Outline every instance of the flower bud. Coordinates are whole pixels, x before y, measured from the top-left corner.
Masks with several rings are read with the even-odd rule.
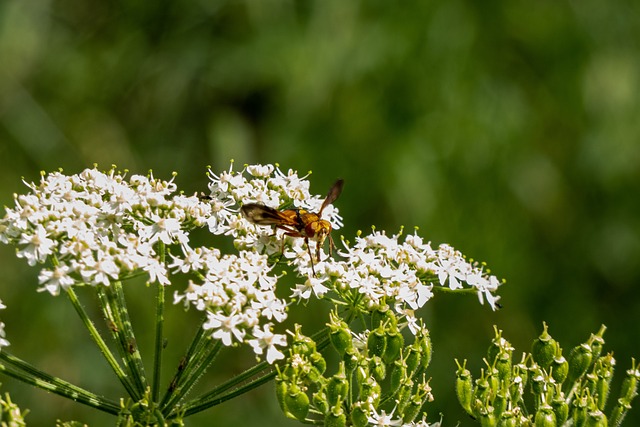
[[[421,373],[424,372],[429,365],[431,360],[432,354],[432,345],[429,333],[426,329],[423,335],[420,337],[419,342],[420,347],[422,351],[420,364],[420,368],[417,371]]]
[[[316,344],[314,340],[306,336],[301,333],[301,325],[296,324],[292,343],[290,348],[293,354],[298,354],[308,356],[312,353],[316,351]]]
[[[369,425],[368,417],[369,415],[368,405],[364,402],[360,401],[354,404],[350,414],[351,422],[354,427],[365,427]]]
[[[347,349],[343,356],[343,360],[345,364],[345,370],[350,373],[358,367],[359,355],[358,350],[353,347],[349,348],[351,349]]]
[[[557,384],[562,384],[567,377],[568,373],[569,365],[566,359],[561,354],[554,358],[551,364],[551,375],[554,380]]]
[[[371,331],[370,332],[367,339],[367,347],[369,356],[377,356],[381,357],[384,353],[386,348],[387,343],[387,339],[386,334],[384,327],[380,326],[379,327]]]
[[[595,362],[600,356],[605,342],[603,338],[603,335],[606,330],[606,326],[602,324],[598,333],[594,335],[592,334],[589,340],[589,344],[591,348],[592,354],[592,361]]]
[[[420,412],[422,408],[424,402],[416,396],[413,396],[409,401],[407,405],[402,413],[402,417],[403,423],[409,424],[413,422]]]
[[[402,335],[399,330],[396,327],[387,332],[386,338],[386,347],[382,357],[384,362],[387,364],[391,364],[392,363],[399,358],[401,350],[404,346],[404,339]]]
[[[360,399],[364,401],[371,401],[374,407],[379,404],[381,396],[381,387],[378,382],[374,379],[370,377],[365,381],[360,384]]]
[[[326,393],[328,400],[329,404],[333,406],[337,405],[341,402],[347,397],[349,388],[349,383],[346,377],[344,369],[344,365],[343,361],[340,365],[339,372],[332,376],[328,381],[326,387]]]
[[[557,426],[563,426],[565,422],[568,418],[569,412],[569,406],[565,399],[563,395],[558,394],[551,402],[551,406],[553,409],[556,418]]]
[[[413,388],[414,384],[411,379],[407,379],[401,386],[397,394],[397,398],[396,400],[397,406],[399,413],[403,413],[413,394]]]
[[[313,394],[312,399],[313,404],[318,411],[322,413],[326,413],[329,409],[329,407],[326,395],[323,390],[320,390]]]
[[[613,376],[615,361],[611,353],[599,358],[595,365],[594,370],[597,376],[595,387],[595,393],[594,395],[597,401],[597,406],[599,410],[603,411],[610,391],[610,386]]]
[[[346,416],[342,407],[340,403],[334,406],[325,416],[324,427],[346,427]]]
[[[407,379],[407,370],[405,364],[401,360],[397,360],[394,364],[391,372],[390,383],[390,389],[391,393],[395,393],[399,388],[402,383]]]
[[[500,427],[518,427],[518,421],[515,415],[510,411],[506,411],[508,412],[503,413],[501,417],[498,419],[498,423],[497,426]]]
[[[350,330],[345,321],[339,320],[339,321],[328,323],[329,331],[329,338],[331,343],[341,357],[347,350],[351,349],[353,345]]]
[[[568,361],[569,367],[566,382],[566,390],[570,390],[575,382],[585,374],[592,361],[592,355],[591,348],[588,344],[584,343],[573,348],[570,353]]]
[[[413,375],[416,371],[419,366],[421,357],[421,351],[413,345],[408,347],[407,354],[405,358],[405,363],[407,371],[407,375]]]
[[[637,395],[638,381],[640,378],[640,370],[636,369],[635,360],[632,360],[632,368],[626,371],[627,375],[623,381],[620,395],[620,399],[629,404],[633,398]]]
[[[278,377],[275,379],[276,393],[277,400],[281,409],[285,415],[289,413],[286,405],[286,400],[285,398],[287,394],[288,390],[288,383]]]
[[[322,354],[316,351],[309,356],[309,360],[313,367],[316,368],[322,375],[326,370],[326,362]]]
[[[379,307],[372,311],[371,318],[373,328],[377,328],[385,325],[394,327],[397,326],[397,319],[395,315],[391,309],[386,305]]]
[[[557,342],[548,334],[546,323],[543,322],[543,332],[533,343],[531,353],[534,361],[542,368],[547,370],[554,358],[556,353]]]
[[[507,384],[511,382],[512,368],[512,363],[510,354],[505,352],[501,352],[496,358],[494,362],[495,369],[497,373],[497,379],[501,382],[507,383]]]
[[[534,422],[535,427],[555,427],[557,426],[555,414],[551,406],[547,405],[541,405],[538,409],[535,415]]]
[[[496,418],[491,409],[492,408],[488,408],[488,409],[483,410],[482,409],[478,415],[478,420],[480,423],[481,427],[495,427],[497,426],[497,422]]]
[[[607,427],[608,424],[606,416],[599,410],[595,411],[588,412],[585,422],[585,427]]]
[[[472,410],[471,405],[473,394],[473,382],[470,371],[465,368],[466,359],[461,367],[457,360],[458,368],[456,375],[456,394],[459,402],[468,414],[473,416],[474,414]]]
[[[369,365],[369,371],[372,376],[379,382],[383,381],[386,376],[386,366],[383,362],[381,358],[377,356],[373,356],[370,360]]]
[[[291,384],[288,391],[285,396],[285,405],[291,415],[296,419],[300,421],[304,421],[309,410],[309,397],[301,390],[299,386],[295,384]]]

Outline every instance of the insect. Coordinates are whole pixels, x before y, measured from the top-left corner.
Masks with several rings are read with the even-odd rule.
[[[260,204],[253,203],[242,205],[241,210],[244,217],[253,224],[268,226],[273,226],[277,229],[284,230],[287,236],[303,238],[308,250],[311,262],[312,273],[315,277],[313,258],[309,244],[309,240],[317,241],[316,250],[316,260],[320,263],[320,250],[327,236],[329,241],[329,253],[332,254],[332,250],[335,246],[330,233],[332,229],[330,222],[321,218],[323,210],[337,199],[342,191],[344,181],[340,178],[333,185],[329,191],[318,213],[314,213],[303,209],[289,209],[279,210]],[[281,245],[284,251],[284,240]]]

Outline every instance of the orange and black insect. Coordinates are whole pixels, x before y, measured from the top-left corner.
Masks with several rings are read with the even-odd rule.
[[[323,210],[337,199],[342,191],[344,181],[340,178],[334,184],[329,191],[318,213],[313,213],[303,209],[289,209],[279,210],[260,204],[251,203],[242,206],[241,211],[244,217],[249,221],[254,224],[266,226],[273,226],[277,229],[284,230],[287,236],[303,238],[307,247],[311,261],[311,268],[315,277],[313,258],[309,244],[309,240],[313,240],[317,242],[316,249],[316,256],[317,262],[320,262],[320,249],[328,236],[329,242],[329,253],[332,254],[332,250],[335,246],[330,233],[332,229],[330,222],[321,218]]]

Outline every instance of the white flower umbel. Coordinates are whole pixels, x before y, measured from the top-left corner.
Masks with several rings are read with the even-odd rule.
[[[200,284],[192,281],[184,294],[176,292],[174,300],[177,303],[182,301],[206,312],[207,320],[203,327],[210,332],[213,338],[221,340],[224,345],[230,346],[236,343],[249,343],[257,354],[263,354],[263,348],[267,348],[267,358],[271,362],[282,357],[281,353],[274,350],[274,345],[286,345],[286,337],[282,335],[270,336],[271,321],[281,322],[286,319],[286,303],[275,296],[277,277],[270,275],[271,269],[267,262],[267,257],[254,252],[242,251],[237,255],[227,255],[221,256],[219,251],[200,247],[197,252],[187,248],[183,262],[180,258],[175,258],[171,266],[181,272],[191,271],[201,278]]]
[[[171,196],[177,190],[173,181],[165,181],[149,176],[133,175],[128,180],[114,169],[105,174],[94,168],[85,170],[79,174],[68,176],[59,172],[43,175],[39,184],[26,183],[31,190],[31,194],[15,196],[15,208],[6,208],[6,215],[0,222],[0,241],[18,246],[17,256],[26,259],[30,266],[50,260],[51,265],[42,269],[39,275],[40,289],[57,296],[61,289],[80,283],[105,286],[140,271],[147,273],[151,282],[169,283],[166,268],[161,262],[154,246],[157,241],[166,244],[186,244],[188,240],[188,228],[203,225],[211,213],[211,206],[197,197]]]
[[[0,220],[0,242],[17,246],[17,256],[40,268],[37,289],[55,295],[65,292],[135,406],[158,409],[145,422],[160,414],[167,420],[179,420],[182,414],[196,413],[223,401],[229,390],[246,392],[269,379],[268,364],[279,363],[282,383],[290,387],[288,395],[289,414],[305,419],[305,398],[300,394],[324,388],[306,389],[304,381],[332,381],[324,397],[316,392],[313,415],[317,422],[332,410],[331,417],[342,418],[336,399],[344,397],[345,363],[360,363],[363,378],[353,378],[379,397],[372,375],[382,376],[380,360],[389,370],[398,359],[405,365],[399,368],[392,393],[414,393],[424,377],[432,353],[428,330],[415,313],[440,291],[476,294],[480,302],[497,308],[499,282],[484,266],[469,261],[446,243],[434,248],[417,234],[360,233],[350,242],[343,239],[342,248],[331,255],[329,232],[340,228],[343,220],[334,204],[343,186],[338,180],[327,196],[311,194],[309,179],[291,170],[285,172],[273,165],[248,165],[238,171],[231,169],[218,174],[209,171],[209,195],[189,196],[179,193],[173,179],[165,181],[151,175],[126,175],[113,168],[105,173],[93,168],[74,175],[43,174],[39,183],[27,183],[29,194],[14,196],[15,202]],[[164,321],[165,287],[184,274],[188,287],[174,292],[174,302],[202,311],[204,320],[163,398],[160,393]],[[327,364],[319,352],[328,345],[327,330],[316,331],[312,338],[303,337],[300,324],[290,338],[275,331],[287,318],[287,305],[322,300],[334,306],[332,313],[343,322],[334,325],[333,345],[342,350],[341,374],[323,376]],[[144,276],[156,289],[156,311],[153,378],[147,376],[126,305],[123,282],[136,276]],[[223,347],[248,346],[264,362],[190,402],[185,395]],[[38,380],[46,389],[116,414],[121,407],[116,403],[36,372],[2,350],[0,371],[8,361],[23,371],[26,378]],[[361,420],[378,426],[427,425],[426,421],[410,424],[406,406],[425,402],[375,401],[359,407]],[[118,362],[75,293],[76,285],[91,285],[96,291],[102,311],[123,363]],[[219,247],[197,246],[190,239],[191,230],[202,227],[216,236],[208,241],[228,241]],[[275,288],[287,267],[295,281],[286,300],[277,296]],[[403,328],[414,334],[412,347],[403,346]],[[8,345],[0,322],[0,348]],[[361,322],[353,333],[346,326],[353,321]],[[248,215],[248,204],[264,204],[251,206],[256,216]]]

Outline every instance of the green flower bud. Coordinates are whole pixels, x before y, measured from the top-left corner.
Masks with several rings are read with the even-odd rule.
[[[341,404],[337,404],[325,415],[325,419],[324,426],[327,427],[346,427],[346,416],[342,407]]]
[[[345,370],[350,373],[357,368],[360,354],[356,348],[354,347],[346,350],[343,356],[343,360],[345,364]]]
[[[512,366],[511,355],[505,352],[501,352],[496,358],[495,362],[495,368],[499,382],[509,383],[511,382]]]
[[[326,371],[326,362],[324,358],[321,353],[317,352],[313,352],[309,357],[309,359],[312,365],[322,374]]]
[[[518,427],[518,421],[516,417],[511,411],[508,411],[503,413],[501,417],[498,419],[498,423],[497,426],[500,427]]]
[[[307,356],[316,351],[316,344],[314,340],[306,336],[301,333],[301,325],[296,324],[292,343],[290,348],[292,353]]]
[[[594,396],[596,399],[598,409],[603,411],[610,392],[610,386],[613,376],[615,361],[611,353],[607,355],[599,358],[595,365],[594,370],[596,372],[597,378],[595,386],[595,392]]]
[[[372,311],[371,318],[372,324],[372,328],[377,328],[384,325],[392,327],[397,327],[397,319],[393,311],[386,305],[379,307]]]
[[[565,380],[567,378],[569,367],[568,361],[561,355],[555,358],[554,359],[551,365],[551,375],[557,384],[562,384]]]
[[[296,419],[303,422],[309,410],[309,397],[295,384],[291,384],[288,391],[285,396],[285,405],[289,413]]]
[[[368,378],[368,379],[360,384],[360,394],[359,398],[364,401],[371,401],[374,407],[378,405],[380,401],[381,393],[381,387],[379,383],[372,378]]]
[[[496,427],[497,425],[497,420],[492,410],[491,411],[489,407],[489,410],[485,410],[481,411],[480,412],[478,416],[478,420],[480,423],[481,427]]]
[[[392,394],[396,392],[404,381],[408,378],[407,374],[407,370],[404,363],[400,359],[394,363],[391,373],[390,382],[390,390]]]
[[[534,361],[543,369],[548,369],[555,356],[556,352],[557,343],[548,333],[546,323],[543,322],[543,332],[533,343],[531,353]]]
[[[399,358],[401,350],[404,346],[404,339],[402,335],[396,327],[392,329],[387,333],[386,340],[386,347],[382,357],[384,362],[387,364],[391,364]]]
[[[402,413],[402,417],[403,423],[409,424],[414,421],[419,414],[421,410],[423,405],[423,401],[415,396],[410,400]]]
[[[369,363],[369,370],[372,376],[379,382],[383,381],[386,376],[386,366],[383,362],[381,358],[377,356],[373,356]]]
[[[633,398],[637,395],[638,381],[640,377],[640,370],[637,369],[635,365],[635,360],[632,360],[632,368],[626,371],[627,375],[624,380],[621,388],[620,399],[629,404]]]
[[[399,413],[403,413],[413,394],[413,388],[414,384],[412,380],[408,379],[405,383],[402,384],[397,394],[397,406]]]
[[[353,347],[352,339],[349,327],[344,321],[340,320],[339,322],[335,323],[329,323],[329,338],[331,343],[341,357],[345,352]]]
[[[313,404],[318,411],[322,413],[326,413],[329,409],[329,407],[326,395],[323,390],[320,390],[313,394],[312,399]]]
[[[570,353],[568,361],[569,367],[567,378],[565,384],[566,388],[565,391],[570,390],[573,386],[575,382],[585,374],[591,363],[592,357],[591,347],[587,344],[584,343],[573,348]]]
[[[618,400],[617,404],[614,408],[609,418],[609,422],[611,426],[619,426],[622,422],[625,417],[627,412],[631,409],[631,405],[625,401],[622,398]]]
[[[386,348],[387,342],[387,338],[385,330],[383,326],[378,327],[378,328],[371,331],[370,332],[367,339],[367,347],[369,356],[377,356],[381,357],[384,353]]]
[[[551,406],[547,405],[541,405],[538,409],[535,415],[534,422],[535,427],[557,427],[556,417],[554,412]]]
[[[466,364],[466,359],[461,367],[456,359],[456,364],[458,365],[458,369],[456,373],[456,394],[459,402],[468,414],[473,416],[474,414],[472,410],[471,405],[473,394],[473,382],[470,371],[465,368]]]
[[[421,358],[421,351],[413,345],[410,347],[408,347],[407,355],[405,361],[407,371],[407,375],[413,375],[416,371],[419,366]]]
[[[338,404],[344,400],[348,395],[349,387],[349,383],[346,377],[344,369],[344,363],[340,364],[339,372],[332,376],[328,381],[326,387],[326,394],[330,405],[334,406]]]
[[[556,395],[556,397],[552,400],[551,405],[555,414],[556,420],[558,426],[563,426],[565,422],[568,418],[569,412],[569,406],[565,400],[563,395]]]
[[[276,378],[275,382],[276,390],[276,394],[277,400],[281,409],[286,416],[289,412],[286,405],[286,400],[285,398],[287,394],[288,390],[288,383],[282,379]]]
[[[359,401],[354,404],[351,411],[350,417],[352,423],[354,427],[365,427],[369,425],[368,419],[369,413],[368,406],[365,402]]]
[[[425,330],[425,333],[420,337],[419,342],[420,347],[422,351],[420,363],[420,367],[417,372],[421,373],[424,372],[429,365],[432,357],[432,344],[430,338],[429,332]]]
[[[585,422],[585,427],[607,427],[608,424],[606,416],[599,410],[588,413]]]
[[[507,408],[508,401],[507,396],[507,390],[500,390],[496,395],[493,402],[494,413],[496,418],[500,420],[503,414]]]
[[[595,362],[600,356],[605,342],[603,338],[603,335],[606,330],[606,325],[601,325],[599,332],[596,334],[591,336],[589,340],[589,344],[591,348],[592,354],[592,361]]]

